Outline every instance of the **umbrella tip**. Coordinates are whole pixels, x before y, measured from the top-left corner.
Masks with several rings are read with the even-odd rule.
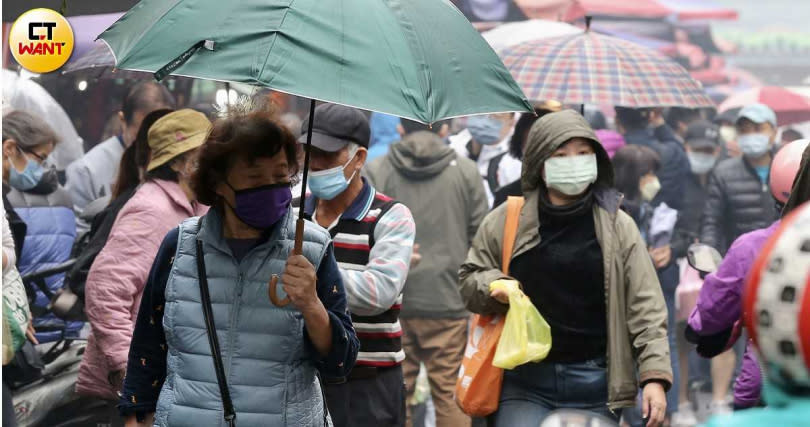
[[[585,18],[585,30],[587,33],[590,29],[591,22],[592,20],[592,16],[588,15],[586,15]]]

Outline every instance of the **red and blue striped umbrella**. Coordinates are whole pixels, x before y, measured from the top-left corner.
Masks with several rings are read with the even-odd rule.
[[[587,31],[585,33],[530,41],[506,48],[498,52],[502,60],[529,99],[537,101],[553,99],[566,104],[585,104],[633,107],[651,107],[678,106],[694,108],[715,106],[700,84],[682,66],[655,51],[628,41]]]

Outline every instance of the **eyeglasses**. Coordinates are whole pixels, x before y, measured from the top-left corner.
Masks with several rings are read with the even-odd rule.
[[[48,156],[47,155],[43,156],[33,151],[21,148],[20,147],[21,152],[26,153],[24,154],[29,154],[36,158],[38,163],[40,164],[44,163]]]

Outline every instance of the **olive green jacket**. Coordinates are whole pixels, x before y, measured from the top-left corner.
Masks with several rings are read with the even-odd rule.
[[[612,188],[612,172],[608,158],[589,126],[579,115],[563,112],[546,115],[536,123],[531,130],[524,160],[523,185],[526,201],[522,210],[512,259],[540,244],[538,204],[541,191],[546,191],[543,184],[538,182],[540,165],[560,146],[573,137],[583,137],[596,142],[600,176],[594,190],[595,201],[593,209],[597,237],[603,253],[605,298],[607,307],[608,406],[612,409],[634,406],[639,382],[659,381],[668,389],[672,383],[672,375],[667,334],[667,310],[657,275],[646,246],[633,219],[619,209],[623,196]],[[460,292],[469,311],[482,314],[503,313],[509,308],[489,296],[489,284],[495,280],[508,277],[501,270],[501,258],[506,209],[504,203],[489,214],[479,228],[465,262],[460,269]]]

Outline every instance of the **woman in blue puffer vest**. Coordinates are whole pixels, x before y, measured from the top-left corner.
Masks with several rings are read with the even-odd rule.
[[[297,176],[296,139],[264,112],[237,116],[217,122],[200,151],[198,166],[191,183],[199,201],[213,207],[203,218],[190,218],[166,236],[155,260],[145,288],[131,344],[125,382],[119,407],[129,426],[159,426],[198,427],[230,425],[225,402],[229,394],[237,426],[327,426],[328,416],[317,376],[319,371],[330,377],[346,376],[354,364],[359,346],[347,309],[346,296],[328,232],[308,221],[303,234],[303,255],[292,254],[297,220],[291,207],[291,177]],[[210,320],[215,326],[224,377],[219,382],[203,302],[206,281],[211,303]],[[267,297],[274,289],[280,298],[290,297],[291,305],[278,306]]]

